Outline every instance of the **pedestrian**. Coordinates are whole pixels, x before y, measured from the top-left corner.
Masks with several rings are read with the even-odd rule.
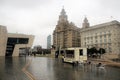
[[[55,58],[58,58],[58,51],[56,51],[55,54]]]

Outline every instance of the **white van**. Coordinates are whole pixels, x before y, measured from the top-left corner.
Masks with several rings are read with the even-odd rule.
[[[76,62],[79,63],[84,63],[82,62],[87,61],[87,48],[66,48],[64,51],[64,53],[63,62],[76,63]]]

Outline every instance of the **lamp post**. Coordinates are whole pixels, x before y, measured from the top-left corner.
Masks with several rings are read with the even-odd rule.
[[[26,44],[25,53],[25,61],[26,63],[26,58],[27,50],[27,46]]]
[[[56,34],[56,52],[58,47],[57,46],[57,31]]]
[[[61,48],[61,44],[59,47],[59,54],[60,56]]]

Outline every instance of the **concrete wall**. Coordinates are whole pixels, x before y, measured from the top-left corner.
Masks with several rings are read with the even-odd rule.
[[[5,26],[1,26],[0,24],[0,56],[5,56],[6,49],[7,39],[7,30]]]

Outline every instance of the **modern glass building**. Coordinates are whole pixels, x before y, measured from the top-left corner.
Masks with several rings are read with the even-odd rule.
[[[9,33],[7,32],[7,28],[4,26],[0,25],[0,56],[18,56],[22,54],[26,54],[27,53],[29,48],[31,48],[33,43],[34,37],[33,35],[29,35],[14,33]]]
[[[51,47],[51,36],[50,34],[47,38],[47,49],[50,49]]]

